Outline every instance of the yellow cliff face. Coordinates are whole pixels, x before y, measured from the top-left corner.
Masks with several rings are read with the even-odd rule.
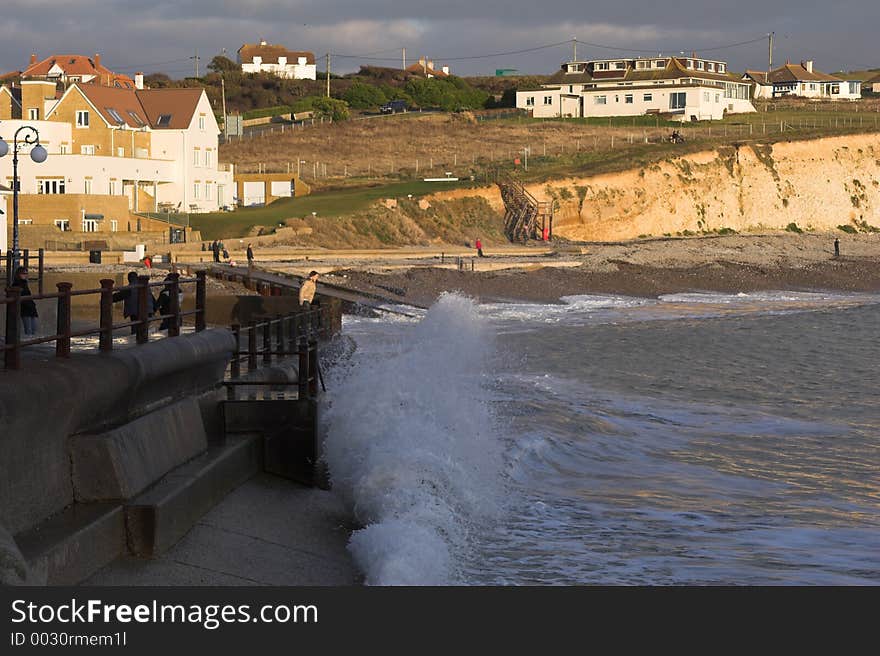
[[[865,134],[806,141],[733,146],[661,161],[645,168],[588,177],[567,178],[526,187],[539,200],[558,200],[554,232],[569,239],[602,241],[634,238],[643,235],[659,236],[687,231],[700,232],[730,228],[740,232],[784,228],[793,222],[802,229],[831,230],[842,224],[880,226],[880,134]],[[493,207],[503,211],[497,188],[483,192]],[[461,190],[456,195],[475,195]]]

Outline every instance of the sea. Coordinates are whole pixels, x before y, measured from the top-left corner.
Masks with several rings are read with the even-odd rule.
[[[875,585],[880,583],[880,295],[781,291],[737,294],[699,293],[665,295],[655,299],[590,295],[565,297],[560,303],[479,303],[458,294],[446,294],[419,316],[345,317],[344,329],[350,353],[326,371],[328,391],[321,424],[333,489],[344,498],[358,523],[348,546],[369,585]]]

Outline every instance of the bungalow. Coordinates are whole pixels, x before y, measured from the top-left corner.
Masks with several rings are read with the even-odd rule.
[[[768,73],[748,70],[742,75],[742,80],[754,83],[754,98],[776,98],[788,96],[794,96],[814,99],[857,100],[861,98],[861,81],[849,81],[815,70],[811,59],[796,65],[788,63]]]
[[[260,40],[259,44],[243,44],[238,51],[238,62],[243,73],[255,73],[266,72],[282,78],[291,79],[316,79],[316,65],[314,53],[307,51],[292,51],[283,45],[269,44],[264,40]]]
[[[624,59],[610,59],[566,62],[561,69],[538,89],[518,90],[516,106],[531,112],[536,117],[634,116],[648,114],[670,114],[681,120],[718,120],[728,113],[743,113],[756,111],[749,99],[749,85],[729,74],[725,62],[692,57],[663,57]]]
[[[880,93],[880,74],[863,83],[863,86],[873,93]]]
[[[443,66],[437,69],[432,61],[422,57],[418,62],[407,67],[405,71],[428,78],[444,78],[449,77],[450,71],[449,66]]]

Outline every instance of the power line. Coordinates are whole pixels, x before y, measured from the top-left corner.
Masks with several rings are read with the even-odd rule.
[[[547,44],[530,48],[513,51],[458,57],[434,57],[435,60],[450,61],[459,61],[481,59],[493,58],[531,52],[571,44],[570,40],[562,42]],[[333,56],[339,58],[347,58],[364,59],[376,61],[398,61],[400,58],[373,58],[362,55],[346,55],[333,53]]]

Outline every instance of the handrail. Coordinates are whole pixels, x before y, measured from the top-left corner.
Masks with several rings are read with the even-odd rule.
[[[57,292],[22,296],[19,287],[7,287],[5,295],[0,302],[6,306],[6,326],[4,343],[0,348],[4,353],[4,367],[8,370],[21,369],[21,352],[24,347],[55,341],[56,347],[56,357],[70,357],[71,338],[95,335],[99,336],[99,351],[106,352],[113,351],[113,331],[123,328],[130,327],[136,336],[136,343],[141,344],[149,342],[149,325],[156,321],[166,321],[169,338],[180,334],[180,327],[185,317],[194,316],[195,331],[200,332],[206,328],[206,271],[199,270],[194,278],[180,278],[180,274],[172,273],[169,280],[150,282],[149,276],[139,276],[137,284],[115,287],[113,279],[101,279],[101,288],[74,290],[71,282],[57,282]],[[20,329],[22,303],[26,301],[51,300],[57,299],[57,327],[54,335],[22,340]],[[71,329],[72,297],[100,295],[99,326],[75,330]],[[113,294],[119,292],[136,293],[137,318],[123,323],[113,323]],[[169,290],[169,313],[151,316],[148,307],[149,289],[155,287],[161,287]],[[195,310],[181,311],[179,303],[180,284],[195,284]]]

